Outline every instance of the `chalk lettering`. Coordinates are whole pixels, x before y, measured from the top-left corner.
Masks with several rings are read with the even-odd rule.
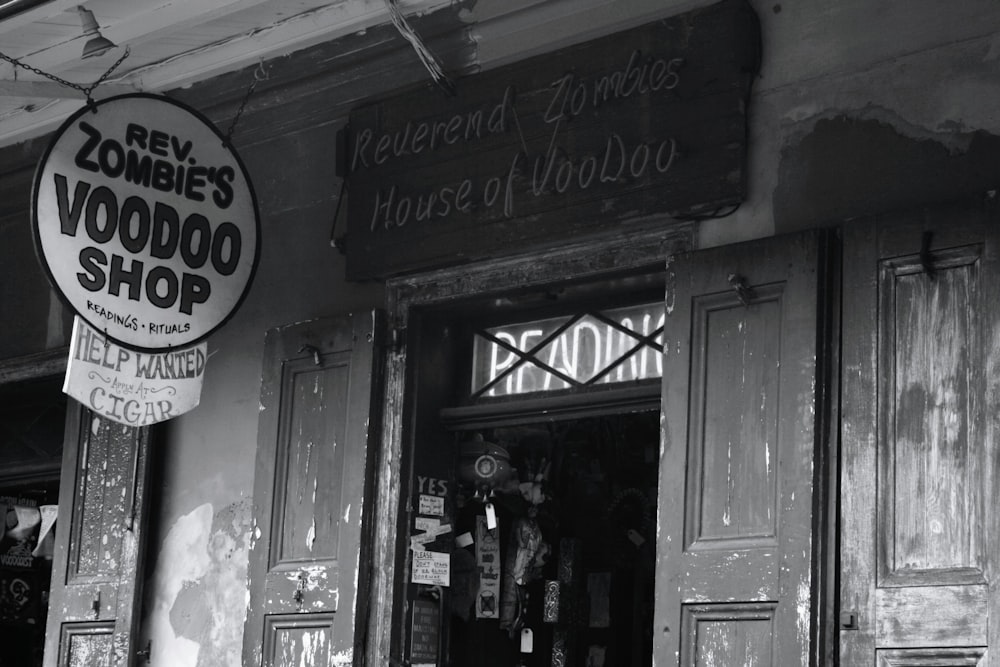
[[[547,155],[535,157],[531,180],[531,192],[535,197],[550,193],[565,193],[575,183],[579,189],[585,190],[597,181],[601,183],[615,183],[623,181],[627,175],[633,179],[643,179],[653,169],[662,174],[670,169],[676,156],[676,141],[672,138],[659,142],[641,142],[629,146],[618,133],[612,133],[606,140],[603,153],[599,156],[591,154],[576,158],[564,154],[554,143],[550,144]]]
[[[436,188],[429,192],[422,192],[415,195],[400,195],[397,186],[393,185],[386,191],[376,190],[370,223],[370,231],[374,231],[380,227],[388,230],[406,225],[410,220],[412,215],[414,220],[421,221],[447,217],[453,209],[465,213],[471,212],[473,204],[472,197],[473,185],[471,179],[465,179],[456,186],[444,186]]]
[[[475,109],[462,113],[454,114],[443,120],[415,123],[408,121],[401,128],[394,131],[376,135],[371,128],[365,128],[354,134],[354,143],[351,153],[350,168],[352,172],[375,165],[381,166],[393,159],[454,145],[460,142],[470,142],[482,139],[485,135],[506,133],[509,126],[508,112],[513,110],[514,92],[513,87],[507,87],[499,102],[491,107]]]
[[[492,207],[495,203],[499,195],[501,187],[501,181],[499,177],[491,177],[486,183],[484,187],[483,198],[483,203],[488,207]]]
[[[593,104],[596,108],[609,100],[625,98],[633,95],[672,90],[680,84],[679,70],[685,61],[681,58],[673,58],[668,61],[663,59],[647,59],[642,63],[641,52],[637,50],[632,53],[624,69],[598,78],[593,84]]]
[[[514,157],[508,170],[505,192],[504,209],[504,215],[509,218],[513,218],[513,204],[514,180],[520,173],[519,164],[523,154],[519,152]]]
[[[543,116],[544,122],[551,123],[563,119],[567,117],[566,111],[568,90],[573,81],[573,74],[567,74],[553,82],[551,86],[556,89]]]
[[[369,231],[387,231],[453,217],[458,213],[474,215],[502,207],[502,215],[513,219],[519,191],[538,197],[602,188],[608,190],[629,183],[642,182],[673,169],[679,154],[676,139],[636,134],[633,128],[626,130],[605,122],[593,123],[601,106],[625,99],[667,94],[681,86],[684,58],[652,55],[636,49],[623,53],[620,61],[601,73],[583,76],[574,70],[553,78],[547,89],[531,93],[532,105],[538,110],[525,131],[515,105],[515,88],[507,86],[500,97],[474,108],[420,121],[409,121],[384,131],[363,128],[355,132],[350,165],[352,171],[384,166],[394,160],[466,142],[471,142],[516,129],[521,143],[504,172],[475,172],[474,179],[457,176],[446,182],[433,182],[413,191],[391,178],[370,194]],[[575,133],[564,140],[562,133],[577,117],[586,117],[588,138],[582,143]],[[545,140],[537,137],[538,124],[547,125],[551,133],[544,153],[530,149]],[[482,154],[495,161],[498,153],[491,142]],[[404,173],[400,165],[393,173]]]

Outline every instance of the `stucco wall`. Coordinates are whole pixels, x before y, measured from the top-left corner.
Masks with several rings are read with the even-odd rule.
[[[753,2],[763,23],[764,63],[750,110],[750,198],[732,218],[705,223],[701,233],[702,245],[717,245],[744,237],[765,235],[833,223],[857,216],[985,192],[1000,185],[1000,171],[995,166],[1000,155],[1000,81],[997,76],[1000,41],[1000,6],[979,0],[945,4],[928,1],[872,3],[856,0],[829,3],[816,1],[790,3]]]
[[[207,667],[239,666],[246,595],[246,580],[264,331],[278,325],[345,312],[367,311],[382,302],[381,284],[345,284],[342,256],[329,243],[339,191],[332,178],[336,127],[325,126],[242,149],[237,145],[254,182],[260,200],[263,240],[259,269],[246,301],[231,321],[208,341],[209,357],[200,407],[167,424],[155,527],[150,544],[151,574],[147,579],[145,632],[152,640],[153,664]]]

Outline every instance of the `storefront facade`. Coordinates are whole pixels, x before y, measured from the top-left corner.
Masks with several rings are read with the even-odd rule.
[[[416,55],[389,25],[273,60],[233,139],[256,189],[262,228],[259,266],[245,301],[210,338],[201,406],[160,426],[131,430],[96,417],[59,393],[72,321],[33,257],[29,212],[32,175],[46,138],[2,148],[0,223],[5,331],[0,337],[0,373],[8,431],[0,493],[12,507],[59,505],[52,561],[2,569],[10,606],[4,637],[35,635],[47,665],[95,664],[90,656],[115,654],[160,665],[990,665],[998,637],[997,546],[997,244],[1000,82],[996,75],[1000,9],[988,2],[938,3],[656,3],[480,3],[429,13],[414,25],[454,78],[454,96],[432,83]],[[170,93],[223,126],[242,101],[246,71]]]

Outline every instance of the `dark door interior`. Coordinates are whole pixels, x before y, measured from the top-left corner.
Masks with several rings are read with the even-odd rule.
[[[653,578],[659,435],[659,415],[655,412],[636,413],[509,426],[461,435],[456,445],[458,486],[455,496],[455,533],[477,536],[474,544],[452,550],[452,579],[445,606],[449,614],[450,664],[492,667],[550,665],[561,656],[562,664],[644,666],[652,663]],[[498,567],[480,570],[487,504],[492,504],[497,515]],[[489,451],[502,461],[495,487],[484,496],[468,468]],[[479,581],[494,570],[499,574],[499,594],[494,603],[492,590]],[[496,614],[481,612],[484,606],[496,604]]]
[[[66,399],[60,390],[61,377],[0,386],[0,518],[3,522],[0,526],[0,666],[34,667],[41,665],[52,567],[52,533],[50,529],[58,500],[60,467],[66,407]]]
[[[662,367],[663,271],[621,279],[617,293],[607,287],[567,286],[529,294],[413,315],[409,331],[415,413],[405,467],[399,560],[406,574],[400,583],[406,603],[397,621],[404,655],[411,664],[497,667],[571,665],[640,667],[652,664],[656,524],[660,441],[660,371]]]

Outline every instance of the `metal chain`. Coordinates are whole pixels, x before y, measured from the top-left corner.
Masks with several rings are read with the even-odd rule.
[[[71,82],[32,66],[0,52],[0,58],[16,67],[20,67],[33,73],[51,80],[61,85],[83,92],[87,99],[88,103],[92,102],[91,95],[92,91],[107,79],[121,64],[128,56],[130,52],[129,48],[127,44],[122,54],[100,78],[88,86]]]
[[[232,148],[232,138],[238,123],[250,98],[253,93],[258,82],[267,79],[267,73],[261,61],[258,66],[242,100],[232,120],[224,141],[224,146]]]
[[[83,92],[89,105],[93,103],[91,96],[92,91],[100,85],[117,69],[130,53],[129,47],[126,45],[122,55],[94,82],[87,86],[69,81],[18,60],[0,52],[0,59],[9,63],[16,67],[20,67],[35,74],[49,79],[61,85]],[[231,147],[231,141],[237,125],[258,82],[267,79],[267,73],[262,64],[260,63],[237,110],[225,137],[225,144]]]
[[[233,118],[226,134],[224,143],[227,147],[232,145],[232,139],[237,125],[243,113],[250,96],[254,91],[256,84],[256,78],[251,81],[251,82]]]

